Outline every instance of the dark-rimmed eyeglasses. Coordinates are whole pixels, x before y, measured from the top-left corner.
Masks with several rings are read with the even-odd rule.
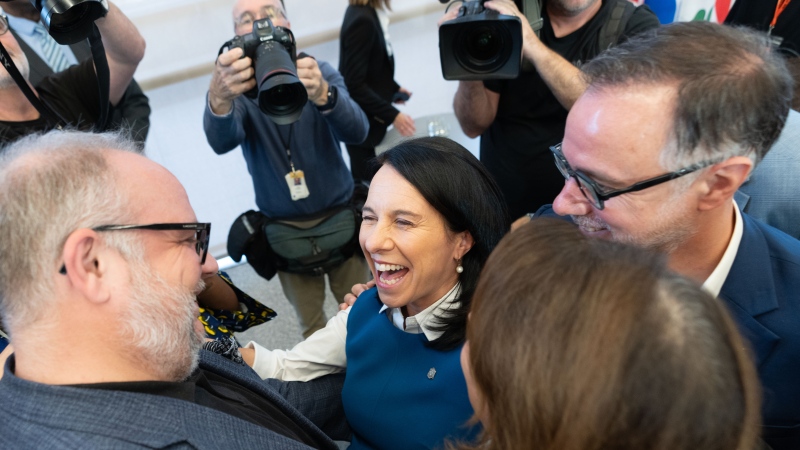
[[[100,232],[108,231],[127,230],[148,230],[171,231],[193,230],[196,234],[195,249],[201,260],[201,265],[205,263],[209,245],[211,223],[157,223],[159,224],[139,225],[102,225],[91,229]]]
[[[211,223],[157,223],[159,224],[137,225],[103,225],[91,228],[92,230],[100,232],[108,231],[127,230],[149,230],[172,231],[192,230],[196,232],[195,241],[195,250],[201,261],[202,266],[205,262],[209,245]],[[58,272],[63,275],[67,274],[65,265],[62,265]]]
[[[585,198],[596,208],[600,210],[604,210],[604,202],[614,197],[624,194],[643,190],[675,179],[717,163],[719,161],[705,161],[668,173],[652,178],[638,182],[624,188],[604,191],[591,179],[586,175],[578,171],[573,170],[562,153],[562,144],[560,143],[549,148],[554,156],[556,166],[566,181],[571,177],[575,178],[576,182]]]
[[[8,32],[10,27],[9,28],[8,21],[8,16],[3,12],[1,8],[0,9],[0,36],[1,36]]]

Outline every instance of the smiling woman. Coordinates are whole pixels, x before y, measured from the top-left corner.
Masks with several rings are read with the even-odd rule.
[[[457,143],[443,138],[422,138],[405,142],[377,157],[381,166],[372,182],[363,211],[360,243],[377,285],[361,295],[355,305],[331,319],[326,326],[290,351],[270,351],[251,342],[242,354],[262,377],[304,381],[347,369],[342,397],[347,418],[353,432],[352,448],[410,449],[442,447],[445,440],[470,440],[477,435],[477,427],[464,426],[473,414],[459,362],[460,350],[465,340],[466,318],[480,270],[496,244],[508,230],[509,220],[499,188],[477,159]]]

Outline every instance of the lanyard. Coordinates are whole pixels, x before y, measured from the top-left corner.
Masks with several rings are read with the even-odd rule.
[[[773,18],[770,24],[769,31],[770,35],[777,22],[778,18],[783,12],[789,4],[791,0],[778,0]]]
[[[283,141],[283,136],[279,129],[277,130],[285,149],[290,166],[293,173],[296,172],[295,168],[292,161],[290,146],[293,134],[294,124],[293,122],[289,127],[288,141]]]

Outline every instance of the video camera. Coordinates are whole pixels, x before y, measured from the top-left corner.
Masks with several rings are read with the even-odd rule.
[[[32,5],[40,12],[42,22],[56,42],[62,45],[73,44],[88,38],[92,31],[94,21],[107,15],[108,9],[107,0],[30,0]],[[0,0],[0,2],[8,2],[12,0]]]
[[[440,57],[443,75],[446,80],[472,80],[513,79],[518,77],[521,68],[522,36],[522,23],[518,17],[500,14],[484,7],[485,0],[465,0],[460,7],[458,17],[444,23],[439,28]],[[530,21],[535,32],[541,28],[541,0],[516,0],[521,4],[521,10]]]
[[[255,71],[256,86],[244,94],[251,98],[258,98],[259,109],[275,123],[281,125],[291,124],[299,119],[308,100],[307,92],[296,73],[296,44],[293,34],[289,29],[274,26],[269,17],[253,22],[252,33],[235,37],[224,44],[220,50],[220,54],[227,49],[242,48],[245,57],[251,57]]]

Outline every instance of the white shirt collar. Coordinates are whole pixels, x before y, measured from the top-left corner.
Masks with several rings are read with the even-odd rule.
[[[406,332],[413,334],[417,334],[424,333],[428,341],[432,341],[440,337],[444,331],[431,329],[440,325],[439,318],[447,316],[449,310],[458,308],[460,304],[456,299],[460,293],[460,283],[456,283],[444,296],[427,308],[413,316],[404,317],[400,308],[390,308],[385,305],[380,309],[379,314],[388,311],[387,315],[390,319],[395,327]]]
[[[719,263],[703,284],[702,287],[705,291],[717,298],[728,276],[735,259],[737,255],[743,234],[743,220],[738,206],[734,199],[733,203],[735,214],[735,221],[733,233],[729,243]]]

